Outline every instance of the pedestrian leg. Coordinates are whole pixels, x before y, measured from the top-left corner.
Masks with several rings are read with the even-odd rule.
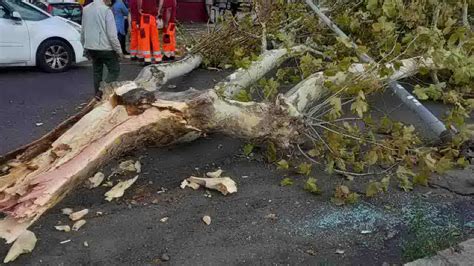
[[[115,81],[117,81],[120,73],[120,65],[118,56],[116,52],[112,51],[105,51],[104,58],[104,62],[107,68],[108,72],[106,79],[106,82],[109,83]]]
[[[151,57],[150,36],[150,19],[152,16],[145,14],[141,16],[140,28],[139,37],[139,53],[143,56],[145,63],[151,63]]]
[[[130,54],[132,59],[135,59],[140,56],[138,53],[138,47],[139,33],[139,29],[137,23],[137,21],[132,20],[131,24],[130,35]]]
[[[100,98],[102,93],[100,90],[100,84],[103,80],[103,65],[104,63],[99,51],[89,50],[88,52],[92,59],[93,76],[94,90],[95,95],[99,97]]]
[[[151,41],[153,58],[155,63],[159,63],[162,61],[162,57],[160,44],[159,35],[159,30],[158,30],[155,17],[151,17],[150,22],[150,37]]]
[[[167,27],[164,27],[163,32],[163,49],[166,61],[167,60],[174,59],[175,55],[176,46],[175,29],[175,24],[173,23],[169,23]]]
[[[122,33],[117,33],[119,42],[121,46],[122,52],[122,54],[126,55],[127,54],[125,40],[126,42],[126,35],[120,34]]]

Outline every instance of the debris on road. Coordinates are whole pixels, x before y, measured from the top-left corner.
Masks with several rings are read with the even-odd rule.
[[[315,256],[316,256],[316,252],[314,250],[310,249],[309,249],[305,251],[308,255]]]
[[[73,227],[72,225],[72,230],[74,231],[78,231],[82,226],[86,224],[86,220],[82,219],[74,223]]]
[[[220,192],[224,195],[231,194],[237,192],[237,187],[235,181],[233,181],[230,177],[208,178],[200,178],[192,176],[187,179],[187,181],[191,183],[195,183],[210,189],[216,190]]]
[[[363,230],[362,229],[361,234],[370,234],[373,232],[370,230]]]
[[[87,187],[90,189],[98,187],[102,183],[105,178],[105,175],[101,172],[97,172],[94,176],[89,178]]]
[[[212,195],[209,190],[206,190],[204,194],[204,196],[208,198],[212,198]]]
[[[335,253],[338,254],[342,255],[343,253],[344,255],[345,251],[341,249],[336,249]]]
[[[267,219],[276,220],[277,218],[276,214],[272,213],[269,214],[264,217]]]
[[[169,217],[165,217],[161,219],[160,218],[160,222],[164,223],[168,221]]]
[[[115,198],[119,198],[123,196],[126,189],[127,189],[132,185],[133,185],[138,178],[138,175],[133,178],[125,181],[122,181],[115,185],[114,187],[104,194],[106,196],[106,200],[108,201],[112,201]]]
[[[85,247],[89,247],[89,245],[87,241],[84,241],[83,244]]]
[[[170,258],[168,254],[164,253],[161,257],[161,261],[165,262],[170,260]]]
[[[205,215],[205,217],[204,215],[202,219],[203,221],[206,225],[210,225],[211,223],[211,217],[207,215]]]
[[[63,244],[71,242],[71,239],[66,240],[62,241],[61,240],[60,244]]]
[[[59,226],[55,226],[55,229],[59,231],[70,232],[71,230],[70,226],[68,225],[57,225]]]
[[[186,179],[184,180],[183,180],[180,186],[183,189],[187,187],[189,187],[195,190],[199,189],[200,187],[200,185],[196,183],[192,182],[190,182]]]
[[[64,208],[61,210],[62,214],[67,215],[69,215],[73,213],[73,209],[71,208]]]
[[[223,172],[224,171],[220,169],[214,172],[210,172],[206,173],[207,176],[211,178],[217,178],[221,177],[221,175]]]
[[[133,172],[140,173],[141,171],[141,163],[138,161],[130,160],[126,160],[128,161],[124,161],[119,164],[119,168],[122,173],[127,172]]]
[[[88,214],[89,210],[90,209],[83,209],[83,210],[76,212],[70,214],[69,217],[72,221],[76,221],[79,220],[84,217],[84,216]]]
[[[30,253],[34,248],[36,244],[37,240],[37,239],[34,233],[28,230],[27,230],[21,234],[13,244],[7,254],[3,262],[6,263],[13,261],[19,256],[22,254],[26,253]]]
[[[134,165],[135,169],[135,170],[137,173],[141,173],[141,165],[140,161],[137,160]]]
[[[39,127],[43,125],[45,123],[39,122],[35,124],[38,128]]]

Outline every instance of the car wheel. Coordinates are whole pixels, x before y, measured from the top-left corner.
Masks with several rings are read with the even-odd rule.
[[[40,68],[46,72],[55,73],[66,71],[71,65],[73,60],[73,52],[71,48],[63,41],[59,40],[49,40],[41,44],[38,50],[37,59],[37,63]]]

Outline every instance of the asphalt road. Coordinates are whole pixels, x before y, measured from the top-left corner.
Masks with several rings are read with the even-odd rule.
[[[64,73],[51,74],[42,72],[36,68],[0,68],[0,155],[30,142],[47,132],[66,118],[78,111],[81,104],[89,101],[93,94],[92,68],[89,62],[77,66]],[[143,67],[131,62],[122,62],[120,80],[133,80]]]

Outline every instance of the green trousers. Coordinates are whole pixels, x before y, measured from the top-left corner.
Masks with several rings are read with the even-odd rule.
[[[94,87],[96,95],[99,92],[100,84],[103,80],[104,72],[103,74],[105,64],[108,73],[104,81],[108,83],[110,82],[117,81],[120,73],[120,68],[119,59],[117,53],[113,51],[93,50],[88,50],[88,54],[92,60],[93,70]]]

